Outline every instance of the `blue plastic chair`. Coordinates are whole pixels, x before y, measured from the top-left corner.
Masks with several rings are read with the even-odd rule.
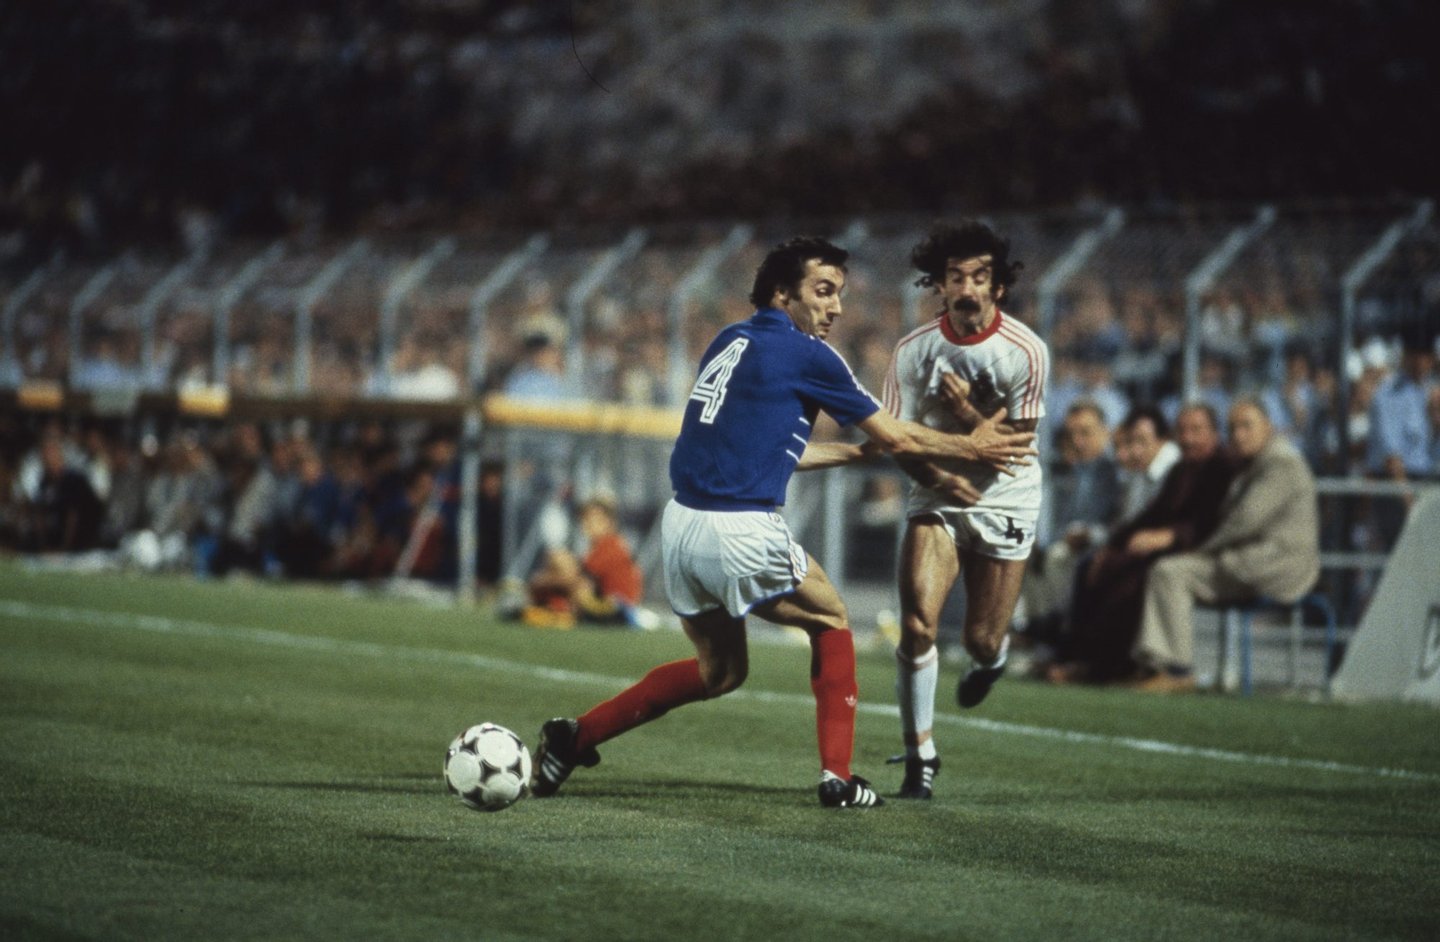
[[[1225,612],[1227,618],[1232,612],[1238,619],[1241,668],[1241,691],[1243,696],[1251,696],[1253,689],[1252,651],[1253,646],[1252,631],[1254,615],[1266,611],[1279,611],[1287,614],[1291,626],[1290,677],[1292,686],[1298,681],[1298,659],[1304,625],[1304,616],[1307,608],[1317,612],[1325,623],[1325,689],[1328,694],[1334,663],[1334,654],[1338,632],[1335,610],[1327,596],[1317,591],[1308,593],[1295,602],[1285,602],[1267,597],[1261,597],[1245,603],[1228,606]]]

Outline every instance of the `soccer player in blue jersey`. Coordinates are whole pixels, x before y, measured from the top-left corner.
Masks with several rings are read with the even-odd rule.
[[[820,238],[793,239],[774,248],[758,268],[750,298],[758,310],[750,319],[724,328],[704,353],[669,466],[676,497],[666,506],[661,524],[667,595],[695,648],[696,657],[657,666],[639,682],[574,719],[556,718],[543,725],[531,784],[536,797],[553,795],[578,765],[592,766],[600,761],[596,746],[682,705],[726,694],[742,685],[749,670],[745,618],[750,612],[775,623],[802,628],[811,638],[811,686],[816,700],[821,776],[819,799],[825,807],[864,808],[882,803],[864,779],[851,773],[857,691],[854,650],[845,606],[819,565],[794,539],[779,512],[791,474],[799,468],[839,463],[854,446],[808,445],[813,423],[822,409],[843,426],[858,426],[875,450],[917,458],[970,460],[1001,469],[1028,462],[1033,436],[998,427],[1003,411],[965,435],[945,433],[893,417],[860,385],[841,356],[824,341],[840,312],[848,252]]]

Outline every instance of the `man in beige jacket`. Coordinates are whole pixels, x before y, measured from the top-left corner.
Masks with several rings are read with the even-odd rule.
[[[1263,408],[1255,399],[1238,399],[1229,411],[1231,450],[1240,467],[1221,506],[1219,528],[1194,551],[1164,558],[1151,569],[1146,582],[1141,629],[1136,648],[1137,660],[1155,671],[1136,685],[1139,689],[1156,692],[1193,690],[1193,613],[1195,605],[1220,605],[1251,600],[1263,596],[1287,603],[1297,600],[1315,584],[1319,571],[1318,518],[1314,477],[1297,449],[1277,434]]]

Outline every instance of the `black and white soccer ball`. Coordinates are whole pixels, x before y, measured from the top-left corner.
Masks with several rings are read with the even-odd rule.
[[[529,750],[514,732],[497,724],[486,722],[468,728],[455,737],[445,753],[444,774],[447,789],[473,810],[498,811],[508,807],[529,793],[532,760]]]

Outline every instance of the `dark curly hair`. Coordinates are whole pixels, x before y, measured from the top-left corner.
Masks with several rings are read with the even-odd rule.
[[[926,236],[911,252],[911,265],[922,273],[916,284],[922,287],[937,287],[944,281],[946,266],[950,259],[967,259],[989,254],[992,259],[992,291],[1008,287],[1015,282],[1024,263],[1009,260],[1010,241],[1000,236],[986,224],[976,220],[966,219],[957,224],[936,223]]]
[[[776,290],[783,288],[793,290],[804,276],[807,261],[814,258],[822,264],[832,265],[845,271],[849,252],[820,237],[803,236],[790,239],[772,248],[757,270],[749,300],[757,308],[768,307]]]

